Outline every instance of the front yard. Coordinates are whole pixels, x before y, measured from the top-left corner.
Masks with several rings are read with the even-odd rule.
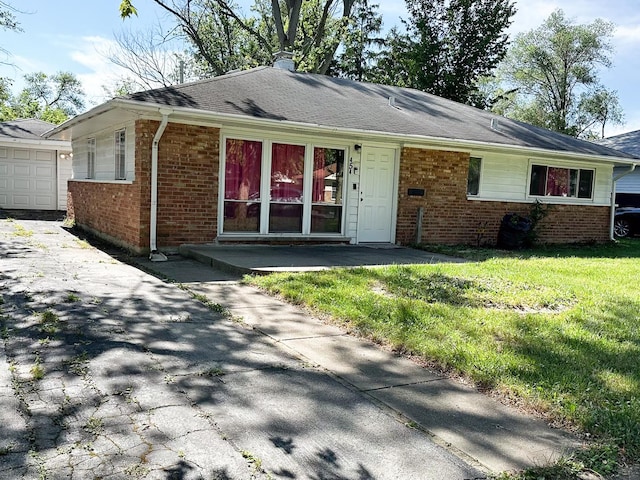
[[[448,249],[441,252],[469,257],[470,263],[343,270],[302,274],[275,274],[250,281],[295,303],[303,304],[343,325],[348,329],[404,353],[414,355],[434,368],[469,379],[492,394],[573,430],[594,443],[592,448],[571,460],[605,474],[615,469],[616,458],[637,461],[640,457],[640,289],[640,240],[627,240],[615,245],[575,247],[542,248],[526,252],[508,253],[490,250]],[[568,469],[581,467],[570,462]]]

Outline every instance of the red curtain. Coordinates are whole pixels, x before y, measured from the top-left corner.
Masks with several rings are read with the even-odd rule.
[[[261,163],[262,153],[262,142],[234,139],[226,139],[226,146],[225,171],[225,199],[234,200],[249,200],[247,199],[259,200],[260,196]]]
[[[324,192],[325,186],[324,181],[327,174],[325,166],[325,149],[321,148],[315,148],[314,151],[313,174],[312,197],[313,202],[324,202]]]
[[[569,169],[549,167],[547,177],[546,194],[552,196],[569,196],[569,188],[570,182]]]
[[[272,146],[271,187],[271,200],[283,202],[302,202],[304,165],[305,147],[300,145],[279,144],[275,143]]]

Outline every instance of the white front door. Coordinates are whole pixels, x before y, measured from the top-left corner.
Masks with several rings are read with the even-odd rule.
[[[367,147],[363,149],[361,164],[360,193],[360,202],[358,214],[358,243],[379,242],[392,242],[393,220],[393,211],[394,203],[393,199],[395,171],[395,150],[391,148],[377,148]]]

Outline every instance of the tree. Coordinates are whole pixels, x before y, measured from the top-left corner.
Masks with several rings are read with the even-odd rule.
[[[621,107],[619,103],[616,91],[610,91],[602,87],[598,87],[590,91],[582,94],[578,105],[579,117],[577,124],[581,126],[581,131],[580,135],[589,139],[600,139],[605,138],[605,128],[608,123],[621,125],[624,121],[624,115]],[[599,127],[599,130],[593,130],[593,127]]]
[[[621,123],[622,115],[616,93],[608,90],[599,83],[598,68],[611,66],[612,47],[610,42],[615,25],[598,18],[592,24],[580,25],[567,18],[562,10],[555,10],[540,27],[517,36],[500,68],[501,74],[510,88],[517,90],[511,101],[502,105],[503,113],[510,117],[559,132],[578,137],[599,136],[592,128],[597,125],[602,133],[606,123]]]
[[[132,89],[133,91],[163,87],[179,83],[185,79],[190,80],[199,78],[195,61],[191,55],[184,51],[184,44],[175,37],[172,32],[165,33],[161,25],[157,24],[148,30],[143,32],[122,31],[118,34],[114,34],[116,45],[102,54],[113,64],[129,71],[130,76],[126,79],[127,89]]]
[[[471,103],[480,77],[489,75],[504,57],[507,51],[508,37],[505,32],[511,23],[515,8],[512,0],[406,0],[409,19],[403,21],[407,32],[402,33],[397,29],[392,29],[387,37],[387,47],[379,61],[382,82],[415,88],[463,103]]]
[[[331,69],[339,76],[360,81],[375,79],[373,72],[378,51],[374,50],[381,48],[384,44],[384,40],[380,35],[383,23],[382,17],[378,12],[379,4],[369,4],[369,0],[357,0],[353,7],[353,14],[349,21],[344,41],[344,47],[342,53],[337,57]]]
[[[18,22],[15,16],[16,9],[9,3],[4,1],[0,1],[0,28],[4,30],[19,32],[23,31]],[[5,48],[0,47],[0,52],[4,54],[5,58],[9,56],[9,52]],[[0,63],[7,64],[9,61],[0,61]]]
[[[8,84],[5,79],[2,83],[3,92],[0,98],[2,105],[0,112],[2,121],[20,118],[37,118],[54,123],[61,123],[84,107],[83,93],[80,82],[71,72],[61,72],[48,76],[41,72],[24,75],[26,86],[17,96],[13,96],[8,93]]]
[[[108,84],[103,84],[102,87],[104,94],[104,100],[106,101],[114,98],[128,95],[140,91],[141,89],[138,81],[130,77],[122,77]]]
[[[258,16],[245,17],[234,3],[224,0],[155,0],[153,1],[173,16],[184,34],[193,45],[198,55],[213,67],[222,59],[233,56],[237,44],[225,29],[239,29],[244,33],[245,51],[253,51],[262,59],[270,61],[273,55],[279,51],[292,53],[297,62],[303,65],[304,70],[322,73],[327,72],[341,42],[355,0],[283,0],[258,0],[254,9]],[[130,0],[121,0],[120,12],[123,19],[138,12]],[[210,48],[210,44],[221,39],[225,50]],[[250,63],[249,57],[241,55],[245,63]],[[267,18],[266,5],[270,6]]]

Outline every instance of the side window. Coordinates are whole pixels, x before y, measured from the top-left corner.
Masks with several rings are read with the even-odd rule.
[[[574,169],[554,167],[542,165],[532,165],[529,189],[529,195],[534,196],[567,197],[587,199],[592,199],[593,191],[594,170],[588,169]]]
[[[91,179],[95,178],[95,168],[96,146],[96,138],[90,138],[87,142],[87,178]]]
[[[470,159],[467,186],[467,195],[475,196],[479,194],[480,177],[482,158],[472,157]]]
[[[126,179],[126,164],[125,160],[126,142],[126,133],[125,129],[123,129],[115,132],[115,146],[114,150],[115,154],[115,180],[122,180]]]

